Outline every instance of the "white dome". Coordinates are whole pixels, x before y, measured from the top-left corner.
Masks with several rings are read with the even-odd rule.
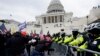
[[[55,4],[58,3],[56,4],[61,4],[60,0],[52,0],[50,4]]]
[[[48,13],[57,12],[64,12],[64,8],[60,1],[58,0],[52,0],[48,8],[48,12],[47,10]]]

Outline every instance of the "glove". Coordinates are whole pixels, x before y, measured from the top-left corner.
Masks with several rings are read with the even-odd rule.
[[[37,40],[33,39],[28,42],[29,43],[35,43],[36,41]]]

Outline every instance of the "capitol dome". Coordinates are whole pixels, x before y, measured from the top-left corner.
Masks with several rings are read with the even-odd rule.
[[[52,0],[49,6],[48,7],[47,13],[60,12],[64,12],[64,8],[60,1],[58,0]]]

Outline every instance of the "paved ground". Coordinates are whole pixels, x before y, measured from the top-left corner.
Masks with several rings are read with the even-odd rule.
[[[55,49],[55,51],[50,52],[51,55],[47,55],[47,52],[45,52],[45,56],[66,56],[66,55],[64,55],[64,53],[65,51],[62,51],[67,49],[62,49],[63,47],[59,47],[59,45],[56,46],[55,45],[51,47]],[[34,47],[31,47],[31,52],[34,49]],[[59,48],[58,47],[59,47]],[[65,47],[64,48],[65,48]]]
[[[64,54],[59,52],[53,51],[49,53],[52,55],[48,55],[46,51],[45,53],[45,56],[66,56]],[[31,52],[32,50],[34,48],[31,48]]]
[[[47,55],[47,54],[44,56],[65,56],[65,55],[55,52],[53,53],[50,54],[52,55]]]

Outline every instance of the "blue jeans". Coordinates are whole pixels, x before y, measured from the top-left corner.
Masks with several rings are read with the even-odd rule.
[[[44,52],[39,52],[35,50],[33,50],[31,56],[44,56]]]

